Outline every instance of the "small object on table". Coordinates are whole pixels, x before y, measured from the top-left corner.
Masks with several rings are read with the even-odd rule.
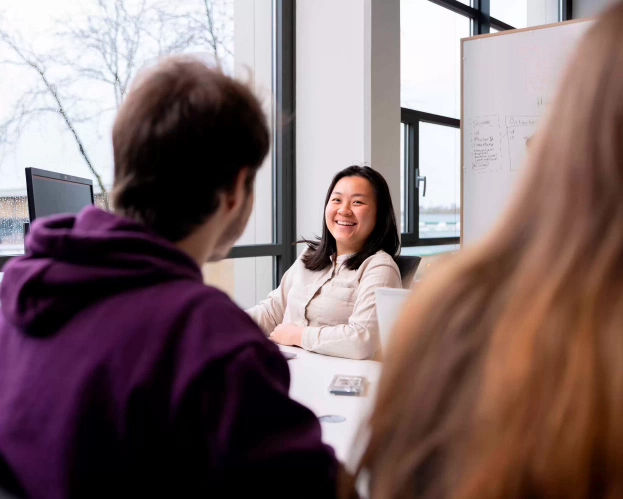
[[[329,392],[335,395],[359,396],[364,395],[366,378],[362,376],[340,375],[335,375],[329,387]]]
[[[346,421],[346,419],[344,416],[336,415],[325,415],[318,417],[318,418],[320,422],[331,423],[340,423]]]

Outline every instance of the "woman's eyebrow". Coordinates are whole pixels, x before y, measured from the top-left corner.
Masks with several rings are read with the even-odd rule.
[[[350,197],[368,197],[368,195],[366,194],[361,193],[357,193],[355,194],[354,194]],[[344,195],[340,192],[333,192],[332,195]]]

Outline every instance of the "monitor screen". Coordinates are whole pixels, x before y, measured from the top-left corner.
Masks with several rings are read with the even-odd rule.
[[[32,178],[32,204],[34,208],[34,213],[31,213],[31,219],[66,213],[78,213],[85,207],[93,204],[93,189],[92,185],[64,180],[58,180],[37,175],[33,173]]]

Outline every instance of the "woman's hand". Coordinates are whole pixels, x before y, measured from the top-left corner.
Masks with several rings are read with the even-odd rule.
[[[303,330],[304,332],[304,327],[293,324],[279,324],[270,335],[269,338],[276,343],[288,346],[297,346],[301,347]]]

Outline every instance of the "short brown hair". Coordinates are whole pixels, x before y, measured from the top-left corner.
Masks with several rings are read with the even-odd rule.
[[[218,208],[218,193],[232,188],[241,169],[248,167],[251,171],[249,188],[269,149],[270,137],[266,117],[258,100],[247,86],[206,65],[198,59],[177,56],[167,59],[139,79],[128,95],[117,116],[113,130],[113,141],[115,172],[113,199],[115,210],[125,216],[140,221],[157,234],[173,242],[183,239],[206,220]]]

